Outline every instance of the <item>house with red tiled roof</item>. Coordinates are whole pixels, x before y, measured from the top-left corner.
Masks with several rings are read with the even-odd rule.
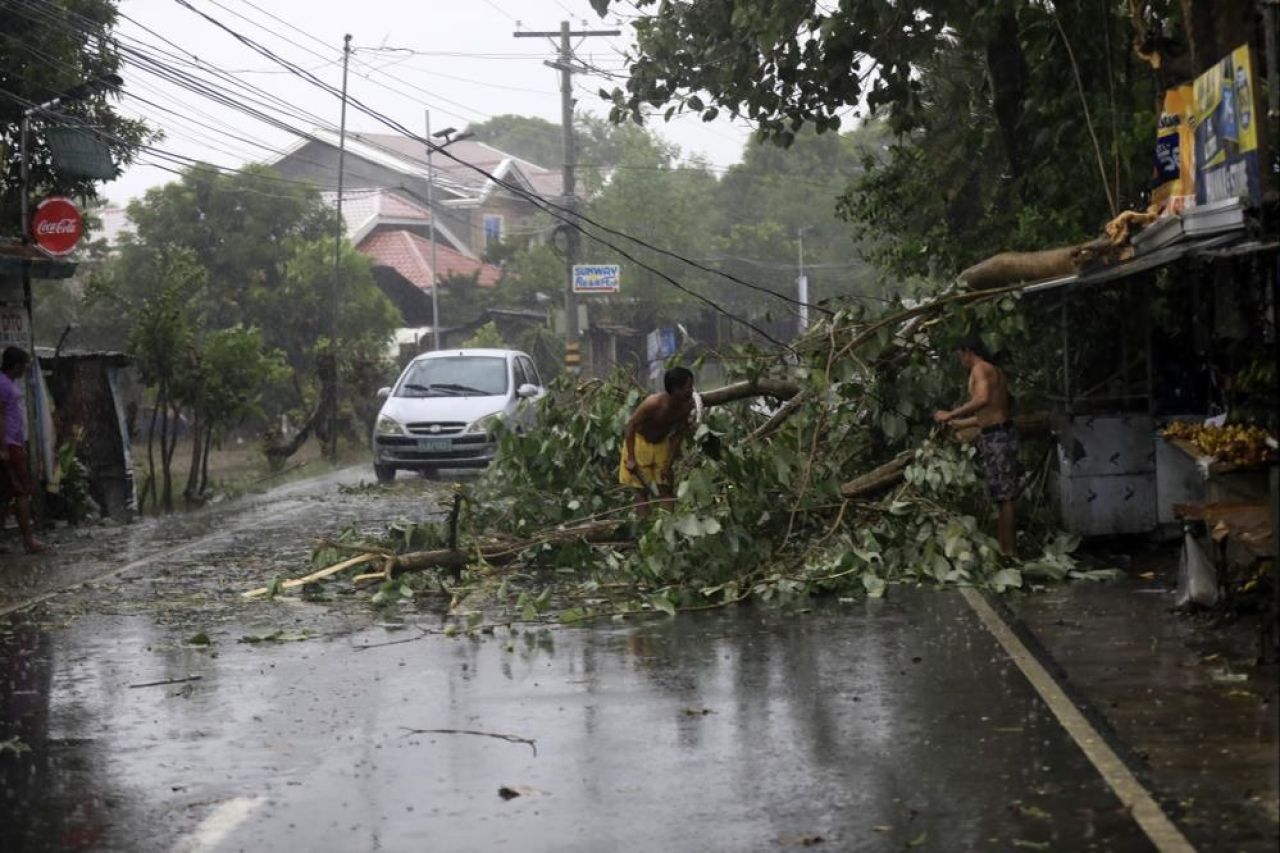
[[[475,286],[492,289],[501,279],[503,268],[481,261],[448,226],[438,222],[435,227],[436,242],[433,250],[431,239],[431,213],[426,206],[401,191],[373,188],[359,188],[343,192],[343,217],[348,238],[358,251],[370,259],[376,282],[401,313],[405,327],[420,328],[432,325],[431,291],[434,286]],[[328,192],[321,196],[330,205],[336,204],[336,193]]]
[[[358,188],[390,189],[425,206],[429,194],[434,200],[437,228],[455,237],[454,248],[473,257],[483,256],[487,247],[515,235],[536,237],[547,225],[533,199],[556,199],[561,191],[561,173],[532,163],[475,140],[461,139],[449,145],[445,152],[434,154],[430,171],[423,143],[400,135],[347,132],[345,145],[344,176],[344,210]],[[307,181],[330,193],[336,192],[339,154],[338,134],[319,128],[284,152],[271,165],[286,179]],[[433,178],[428,193],[429,170]]]

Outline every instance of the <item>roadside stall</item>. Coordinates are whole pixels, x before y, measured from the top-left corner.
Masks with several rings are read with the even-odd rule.
[[[1264,146],[1254,59],[1248,47],[1239,47],[1192,83],[1166,91],[1158,124],[1155,185],[1148,210],[1120,213],[1097,240],[1029,258],[1061,264],[1058,274],[1025,289],[1048,333],[1057,320],[1057,391],[1050,398],[1059,450],[1054,472],[1062,524],[1080,535],[1140,534],[1180,530],[1187,505],[1218,505],[1214,519],[1230,526],[1229,506],[1269,505],[1273,500],[1270,471],[1275,455],[1277,392],[1276,294],[1280,245],[1263,220],[1275,217],[1275,193],[1264,188]],[[961,274],[971,288],[990,287],[983,277],[1010,264],[998,256]]]

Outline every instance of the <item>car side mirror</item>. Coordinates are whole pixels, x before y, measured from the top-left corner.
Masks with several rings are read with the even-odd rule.
[[[538,386],[528,383],[526,383],[519,386],[516,392],[517,396],[521,398],[529,398],[536,397],[539,392]]]
[[[378,390],[376,395],[378,399],[386,400],[390,395],[391,391],[391,387],[383,387]]]

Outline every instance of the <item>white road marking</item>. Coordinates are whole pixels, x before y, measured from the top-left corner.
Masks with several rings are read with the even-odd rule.
[[[201,853],[215,850],[263,801],[259,798],[249,798],[241,797],[224,802],[215,809],[189,834],[178,841],[173,848],[173,853]]]
[[[1056,682],[985,599],[973,589],[962,588],[960,592],[982,622],[1025,676],[1067,732],[1081,749],[1125,806],[1129,808],[1135,820],[1160,853],[1194,853],[1195,849],[1163,811],[1155,800],[1108,745]]]

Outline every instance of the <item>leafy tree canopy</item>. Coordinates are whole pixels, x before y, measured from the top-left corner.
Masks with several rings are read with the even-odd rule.
[[[43,103],[62,95],[79,84],[119,72],[121,63],[118,44],[113,32],[117,17],[117,0],[52,0],[35,4],[21,0],[0,0],[0,135],[0,234],[15,235],[20,231],[20,129],[23,111],[32,103]],[[71,117],[71,124],[91,126],[99,130],[119,170],[132,161],[141,145],[153,137],[143,122],[127,118],[114,110],[111,103],[120,93],[107,87],[58,109],[58,113]],[[54,164],[43,129],[59,122],[53,117],[33,118],[29,141],[31,199],[54,193],[96,198],[95,181],[60,173]]]
[[[758,139],[789,147],[805,126],[827,133],[868,115],[883,119],[896,137],[887,155],[870,160],[841,208],[882,269],[898,275],[949,274],[995,250],[1062,244],[1093,234],[1119,209],[1145,206],[1157,91],[1163,86],[1186,79],[1238,44],[1257,36],[1254,7],[1243,0],[1161,0],[1080,4],[1008,0],[979,4],[961,0],[875,0],[833,4],[804,0],[698,0],[682,3],[636,0],[641,16],[633,22],[638,49],[625,87],[602,93],[613,102],[612,119],[640,121],[654,108],[696,112],[709,121],[724,113],[754,123]],[[603,15],[610,0],[592,0]]]
[[[339,280],[334,279],[333,215],[313,189],[280,180],[268,167],[251,166],[236,174],[225,174],[205,165],[187,169],[180,180],[151,190],[128,208],[135,230],[122,235],[120,249],[99,271],[90,293],[130,317],[165,284],[164,258],[183,257],[199,274],[183,294],[182,309],[196,335],[237,327],[258,327],[266,351],[279,350],[294,374],[293,393],[274,399],[276,404],[299,405],[320,349],[326,348],[336,322],[338,350],[365,354],[381,351],[398,319],[394,308],[376,286],[367,259],[345,242],[341,248]]]

